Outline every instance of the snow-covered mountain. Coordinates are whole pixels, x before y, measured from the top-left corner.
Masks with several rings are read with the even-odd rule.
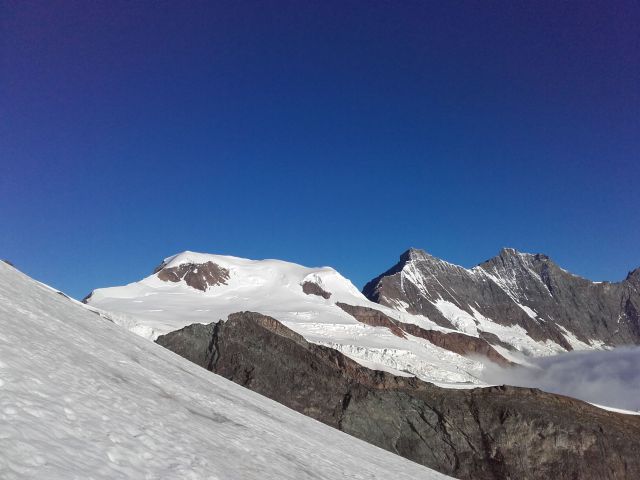
[[[366,285],[363,292],[369,299],[405,312],[424,315],[440,325],[454,327],[468,334],[481,336],[493,343],[504,342],[529,355],[537,356],[575,349],[593,349],[640,343],[640,269],[630,273],[626,280],[617,283],[589,281],[563,270],[546,255],[521,253],[513,249],[504,249],[495,257],[471,269],[467,269],[436,258],[421,250],[411,249],[401,256],[399,263]],[[513,333],[511,342],[507,337],[509,331]]]
[[[129,285],[95,290],[84,300],[88,305],[108,312],[116,322],[143,336],[151,339],[194,323],[206,324],[226,319],[230,313],[245,311],[257,312],[273,317],[311,342],[335,348],[365,366],[399,375],[412,375],[441,384],[482,384],[478,376],[483,367],[482,360],[461,355],[462,347],[454,343],[473,343],[471,353],[490,347],[487,342],[475,336],[465,336],[460,342],[458,330],[439,325],[423,316],[406,313],[371,302],[349,281],[331,267],[311,268],[276,260],[250,260],[226,256],[185,252],[166,259],[150,276]],[[506,361],[500,354],[492,351],[494,357]],[[352,307],[359,307],[360,311],[355,313]],[[380,318],[372,318],[372,311]]]
[[[438,479],[447,477],[335,430],[209,372],[157,345],[130,333],[55,291],[33,280],[0,261],[0,479],[134,478],[163,479],[232,479],[375,478]]]
[[[250,260],[226,256],[186,252],[165,259],[152,275],[130,285],[95,290],[84,300],[88,305],[110,313],[116,322],[151,340],[194,323],[206,324],[226,319],[233,312],[252,311],[273,317],[311,342],[335,348],[365,366],[399,375],[415,375],[420,379],[447,386],[482,385],[481,374],[487,359],[503,365],[509,362],[527,364],[527,358],[552,355],[574,349],[600,349],[612,344],[608,330],[588,325],[601,324],[589,318],[590,310],[621,316],[617,323],[620,339],[631,338],[639,320],[633,316],[633,285],[598,284],[574,277],[558,268],[541,268],[539,264],[551,265],[546,257],[523,254],[506,249],[495,259],[472,269],[466,269],[435,258],[419,250],[412,249],[401,256],[401,262],[368,284],[363,294],[348,280],[330,267],[311,268],[276,260]],[[574,299],[584,290],[584,299],[596,291],[603,294],[595,300],[585,300],[585,308],[574,306],[561,295]],[[629,307],[621,312],[614,309],[611,291],[620,298],[627,294]],[[577,307],[586,318],[573,318]],[[575,281],[585,283],[573,288]]]

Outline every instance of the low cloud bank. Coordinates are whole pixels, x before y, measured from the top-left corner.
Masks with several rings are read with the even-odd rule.
[[[629,410],[640,411],[640,347],[622,347],[607,351],[584,351],[572,352],[551,357],[535,359],[533,367],[502,368],[496,365],[488,366],[483,373],[483,380],[493,384],[507,384],[519,386],[540,388],[545,391],[566,395],[592,403]]]

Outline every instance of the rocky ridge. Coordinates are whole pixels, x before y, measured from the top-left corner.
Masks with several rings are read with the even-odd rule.
[[[512,387],[496,387],[468,390],[443,389],[411,377],[399,377],[365,368],[335,350],[309,342],[271,317],[251,312],[241,312],[229,316],[227,321],[207,325],[195,324],[157,338],[158,343],[205,368],[331,426],[412,460],[461,479],[604,479],[637,478],[640,474],[640,458],[635,454],[640,445],[640,417],[619,414],[602,410],[577,400],[536,390]]]
[[[498,256],[469,269],[446,262],[417,249],[410,249],[402,255],[398,263],[366,285],[362,292],[372,301],[410,313],[424,315],[443,326],[461,328],[456,322],[462,311],[477,325],[468,324],[465,333],[486,334],[476,320],[484,318],[505,326],[517,326],[525,330],[528,336],[539,342],[551,341],[570,351],[578,345],[587,347],[610,346],[640,343],[640,275],[637,270],[629,274],[626,280],[616,283],[590,281],[563,270],[546,255],[521,253],[513,249],[503,249]]]

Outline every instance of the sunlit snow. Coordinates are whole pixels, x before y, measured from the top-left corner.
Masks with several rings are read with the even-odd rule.
[[[168,268],[185,263],[204,263],[210,261],[230,271],[230,278],[226,285],[217,285],[204,292],[191,288],[183,282],[164,282],[155,275],[125,286],[95,290],[89,300],[89,305],[109,312],[115,322],[150,340],[193,323],[207,323],[226,319],[229,314],[240,311],[255,311],[275,318],[312,342],[333,347],[365,366],[399,375],[415,375],[424,380],[442,383],[484,384],[478,377],[484,363],[476,359],[470,359],[436,346],[426,340],[408,335],[404,338],[393,335],[388,328],[370,326],[360,322],[337,306],[336,302],[365,306],[380,310],[392,318],[429,329],[453,331],[442,327],[423,316],[413,315],[382,306],[366,299],[351,282],[330,267],[310,268],[277,260],[250,260],[234,257],[186,252],[164,260]],[[304,293],[301,285],[306,281],[313,281],[332,295],[329,299]]]
[[[0,479],[81,479],[304,479],[447,478],[440,474],[330,428],[196,366],[167,350],[127,331],[0,262]]]

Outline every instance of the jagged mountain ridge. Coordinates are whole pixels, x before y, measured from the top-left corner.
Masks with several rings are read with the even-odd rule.
[[[513,249],[504,249],[495,257],[469,269],[446,262],[418,249],[411,249],[401,255],[397,264],[364,286],[363,292],[366,297],[379,304],[410,313],[425,315],[439,324],[482,336],[484,332],[477,324],[479,318],[484,317],[502,325],[522,327],[531,338],[541,342],[551,341],[568,350],[585,345],[593,347],[640,344],[640,269],[633,270],[622,283],[593,282],[572,274],[561,268],[546,255],[521,253]]]

